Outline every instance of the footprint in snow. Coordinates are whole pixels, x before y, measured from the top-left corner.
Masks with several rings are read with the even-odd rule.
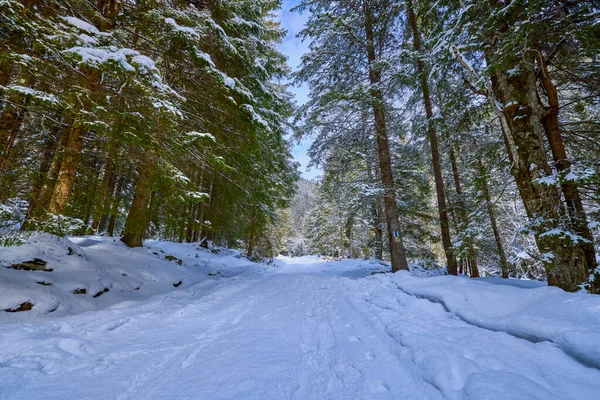
[[[357,342],[361,340],[359,337],[355,336],[351,336],[348,338],[350,342]]]
[[[365,359],[370,360],[374,360],[375,357],[373,353],[369,351],[365,352],[364,355]]]

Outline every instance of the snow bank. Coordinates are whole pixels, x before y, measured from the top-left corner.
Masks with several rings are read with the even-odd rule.
[[[47,234],[33,235],[23,246],[0,248],[0,323],[4,322],[42,318],[51,318],[105,308],[121,302],[139,301],[148,297],[191,286],[205,280],[215,280],[234,276],[244,271],[260,270],[264,265],[251,263],[236,252],[223,249],[218,255],[192,244],[185,244],[149,241],[141,248],[128,248],[116,238],[93,236],[61,238]],[[12,265],[35,260],[44,260],[47,264],[40,270],[12,269]],[[3,312],[3,310],[14,310],[26,303],[33,303],[33,309],[23,312]]]
[[[468,323],[494,331],[500,331],[533,342],[548,341],[558,346],[566,353],[580,360],[596,367],[600,366],[600,296],[572,293],[568,293],[556,287],[548,287],[538,282],[496,279],[470,279],[447,276],[424,279],[417,278],[406,272],[400,272],[390,277],[391,282],[405,293],[443,305],[447,310]]]

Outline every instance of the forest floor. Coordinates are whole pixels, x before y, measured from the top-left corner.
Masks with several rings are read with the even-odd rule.
[[[219,255],[200,250],[192,245],[150,241],[147,248],[130,250],[109,238],[91,237],[59,241],[44,236],[35,243],[4,250],[2,267],[28,256],[46,258],[53,272],[0,268],[0,308],[11,308],[27,299],[35,304],[30,312],[0,313],[0,399],[11,399],[387,399],[594,399],[600,391],[600,296],[567,293],[532,282],[458,278],[446,276],[423,277],[424,273],[371,274],[386,269],[379,262],[362,260],[326,261],[316,257],[279,258],[271,265],[252,263],[233,251],[222,250]],[[82,264],[94,271],[73,279]],[[30,284],[43,275],[53,286]],[[91,296],[102,287],[111,289],[100,297]],[[85,295],[71,293],[82,286],[88,289]],[[165,261],[162,254],[173,255],[177,260]]]

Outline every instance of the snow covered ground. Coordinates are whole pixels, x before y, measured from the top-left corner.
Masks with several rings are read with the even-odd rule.
[[[490,279],[473,280],[446,276],[422,278],[407,273],[370,275],[386,268],[377,262],[361,260],[327,262],[316,257],[278,258],[272,266],[249,262],[234,251],[223,250],[219,255],[197,249],[192,245],[148,241],[148,247],[130,250],[109,238],[91,237],[58,240],[44,236],[25,246],[0,250],[3,267],[37,257],[47,260],[52,271],[28,271],[0,268],[0,309],[12,308],[27,300],[34,304],[32,311],[0,313],[0,399],[376,399],[594,399],[600,396],[600,296],[570,294],[543,285]],[[74,294],[73,290],[85,288],[87,294]],[[163,259],[167,254],[177,258],[171,261]],[[35,283],[42,279],[53,286]]]

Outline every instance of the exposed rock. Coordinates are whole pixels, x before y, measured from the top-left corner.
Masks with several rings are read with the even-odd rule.
[[[109,291],[109,289],[108,288],[104,288],[103,290],[99,292],[92,296],[95,298],[96,298]]]
[[[29,311],[33,308],[33,304],[29,302],[23,302],[19,307],[12,309],[6,309],[3,311],[10,312],[16,312]]]
[[[47,262],[38,258],[34,258],[35,260],[25,261],[21,263],[11,264],[10,268],[19,270],[38,271],[50,272],[54,270],[50,268],[46,269]]]

